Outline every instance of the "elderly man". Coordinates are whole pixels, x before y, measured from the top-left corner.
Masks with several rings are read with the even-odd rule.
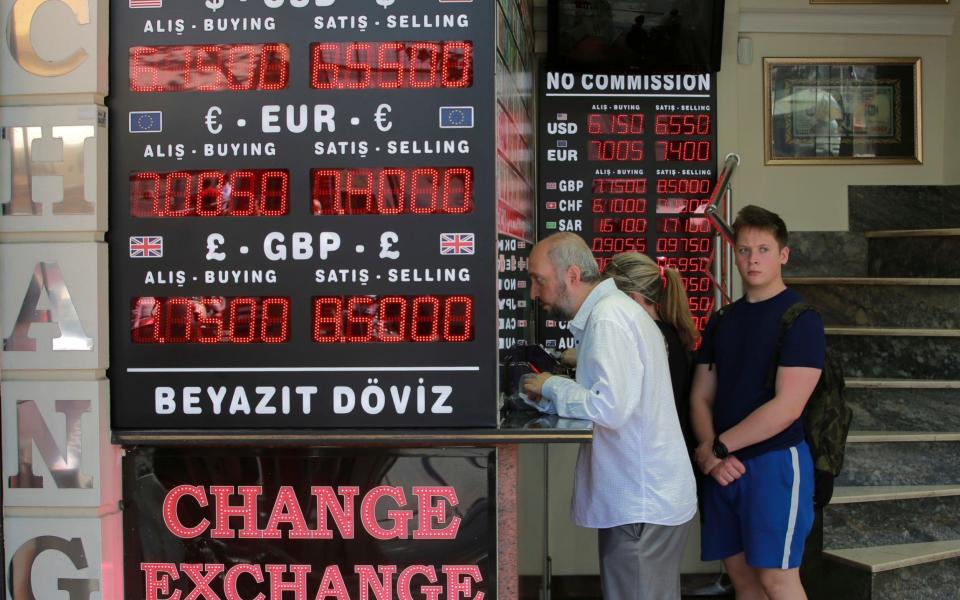
[[[602,281],[593,255],[583,240],[574,234],[562,233],[548,237],[533,248],[529,262],[532,296],[558,317],[569,320],[569,328],[578,343],[578,364],[576,381],[546,373],[525,377],[523,391],[538,402],[541,409],[561,416],[591,420],[595,425],[592,443],[580,446],[570,518],[579,526],[598,529],[603,596],[608,599],[680,600],[679,566],[688,528],[696,510],[695,482],[675,408],[664,339],[651,317],[635,302],[617,289],[612,280]]]

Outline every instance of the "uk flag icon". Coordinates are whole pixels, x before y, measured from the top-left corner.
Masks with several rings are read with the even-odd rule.
[[[163,258],[163,236],[131,236],[129,239],[129,254],[131,258]]]

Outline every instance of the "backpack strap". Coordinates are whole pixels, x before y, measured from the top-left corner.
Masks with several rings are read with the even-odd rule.
[[[798,301],[786,309],[780,319],[779,324],[778,335],[766,381],[766,387],[770,389],[774,389],[776,375],[779,364],[779,358],[783,343],[788,332],[801,314],[807,311],[818,312],[813,306],[802,301]]]

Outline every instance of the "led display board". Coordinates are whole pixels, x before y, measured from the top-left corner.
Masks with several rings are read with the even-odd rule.
[[[111,391],[113,430],[482,426],[496,425],[497,221],[495,187],[494,9],[491,2],[209,0],[202,2],[113,2],[111,13],[110,265],[111,281]]]
[[[581,235],[591,247],[601,269],[617,252],[646,252],[661,265],[678,270],[682,276],[692,315],[701,330],[713,309],[712,284],[708,269],[714,249],[710,225],[704,214],[717,175],[715,77],[711,74],[580,73],[544,70],[540,83],[539,228],[541,237],[563,230]],[[562,351],[574,343],[563,322],[549,315],[543,320],[544,344]]]

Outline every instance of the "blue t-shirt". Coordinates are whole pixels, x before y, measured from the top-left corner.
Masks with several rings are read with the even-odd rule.
[[[772,399],[775,394],[775,388],[766,386],[779,331],[780,319],[786,310],[801,299],[798,293],[788,288],[772,298],[751,304],[743,297],[731,305],[717,327],[717,316],[713,315],[705,330],[696,361],[701,364],[714,363],[717,373],[717,388],[713,406],[714,428],[718,435],[738,424],[761,405]],[[815,311],[805,311],[796,320],[785,336],[779,355],[778,366],[822,368],[825,354],[825,337],[822,321]],[[746,459],[773,450],[792,447],[804,439],[802,419],[798,419],[783,431],[768,439],[735,452],[739,459]]]

